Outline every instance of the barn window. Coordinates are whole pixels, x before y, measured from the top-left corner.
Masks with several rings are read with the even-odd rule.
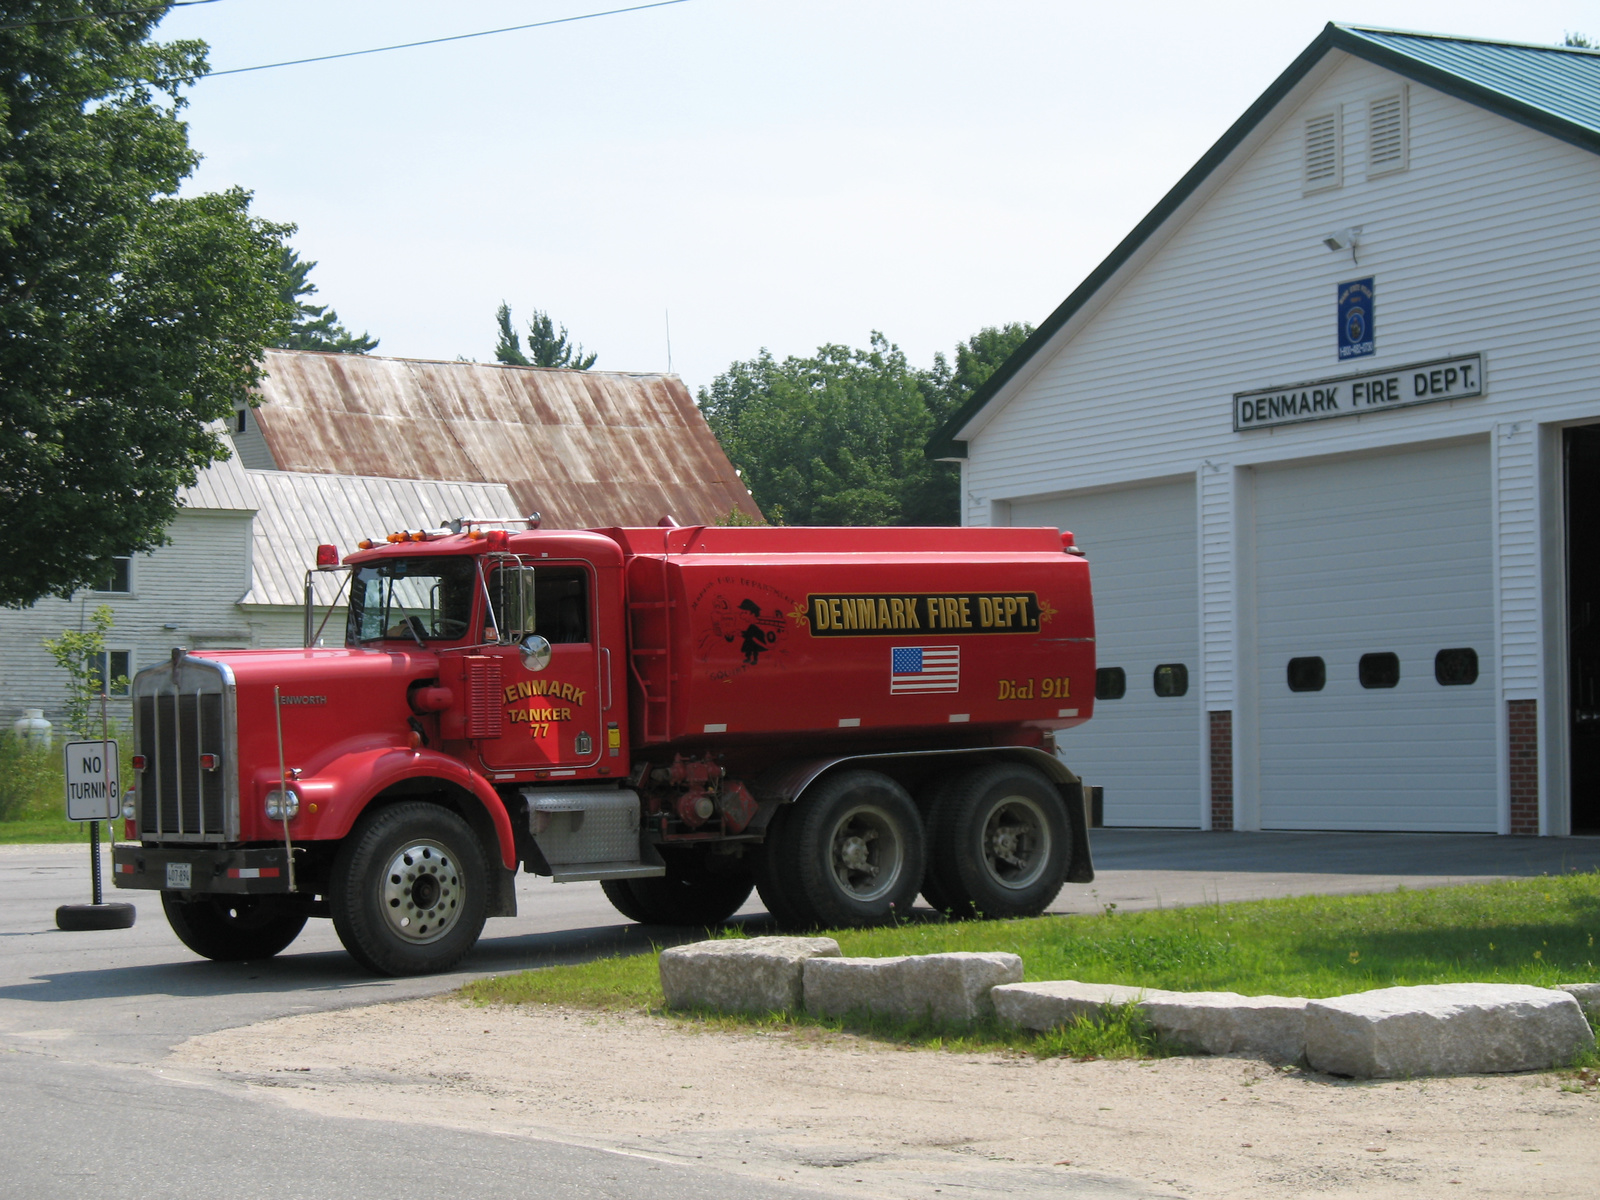
[[[131,564],[132,560],[130,556],[116,556],[106,561],[102,569],[102,576],[96,583],[93,590],[100,592],[119,593],[131,593]]]
[[[1095,699],[1100,700],[1113,700],[1122,699],[1126,692],[1126,674],[1124,669],[1119,667],[1097,668],[1096,676]]]
[[[1188,674],[1186,664],[1160,664],[1154,670],[1154,689],[1156,696],[1165,698],[1170,697],[1180,697],[1186,694],[1188,689]]]
[[[1400,674],[1400,663],[1397,655],[1390,652],[1375,652],[1362,655],[1358,665],[1358,675],[1361,686],[1368,689],[1392,688],[1398,685]]]
[[[1474,684],[1479,677],[1479,664],[1477,652],[1471,648],[1440,649],[1435,658],[1435,678],[1441,686],[1462,686]]]
[[[1342,186],[1342,109],[1336,106],[1332,111],[1321,113],[1305,121],[1303,150],[1304,190],[1307,194]]]
[[[1287,681],[1289,689],[1293,692],[1313,692],[1323,690],[1326,682],[1326,669],[1324,659],[1318,656],[1293,657],[1287,663]]]
[[[1408,164],[1408,107],[1406,89],[1397,92],[1374,98],[1368,104],[1367,174],[1369,178],[1404,170]]]

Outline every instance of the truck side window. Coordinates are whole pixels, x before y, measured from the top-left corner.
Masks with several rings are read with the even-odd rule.
[[[580,568],[555,568],[537,568],[534,592],[538,632],[554,644],[586,643],[590,641],[589,630],[586,573]]]
[[[1119,667],[1097,668],[1095,696],[1097,700],[1114,700],[1123,698],[1126,691],[1126,674],[1124,669]]]

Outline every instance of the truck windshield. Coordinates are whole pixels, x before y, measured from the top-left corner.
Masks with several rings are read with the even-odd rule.
[[[475,559],[463,555],[393,559],[357,567],[353,572],[348,610],[347,645],[355,645],[389,638],[420,642],[460,640],[469,631],[476,575]]]

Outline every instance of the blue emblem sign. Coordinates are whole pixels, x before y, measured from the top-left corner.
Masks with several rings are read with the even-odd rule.
[[[1372,355],[1375,351],[1375,331],[1373,309],[1374,277],[1342,283],[1337,286],[1338,358],[1343,360]]]

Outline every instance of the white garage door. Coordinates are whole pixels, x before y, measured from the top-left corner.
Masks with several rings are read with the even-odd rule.
[[[1255,488],[1261,822],[1264,829],[1495,830],[1497,820],[1489,450],[1486,442],[1469,445],[1258,471]],[[1478,676],[1471,685],[1442,686],[1436,679],[1436,656],[1440,650],[1475,650]],[[1325,681],[1320,690],[1290,690],[1290,660],[1299,658],[1296,683],[1304,689],[1317,682],[1318,658]],[[1362,686],[1362,657],[1368,655],[1368,683],[1388,683],[1399,668],[1394,686]]]
[[[1196,511],[1194,483],[1190,481],[1011,506],[1013,526],[1050,525],[1072,531],[1089,558],[1094,596],[1099,667],[1123,670],[1127,689],[1122,699],[1097,701],[1092,721],[1058,736],[1063,760],[1089,783],[1104,786],[1106,825],[1196,827],[1199,823],[1200,745]],[[1182,666],[1188,678],[1184,696],[1156,696],[1154,681],[1157,666]]]

